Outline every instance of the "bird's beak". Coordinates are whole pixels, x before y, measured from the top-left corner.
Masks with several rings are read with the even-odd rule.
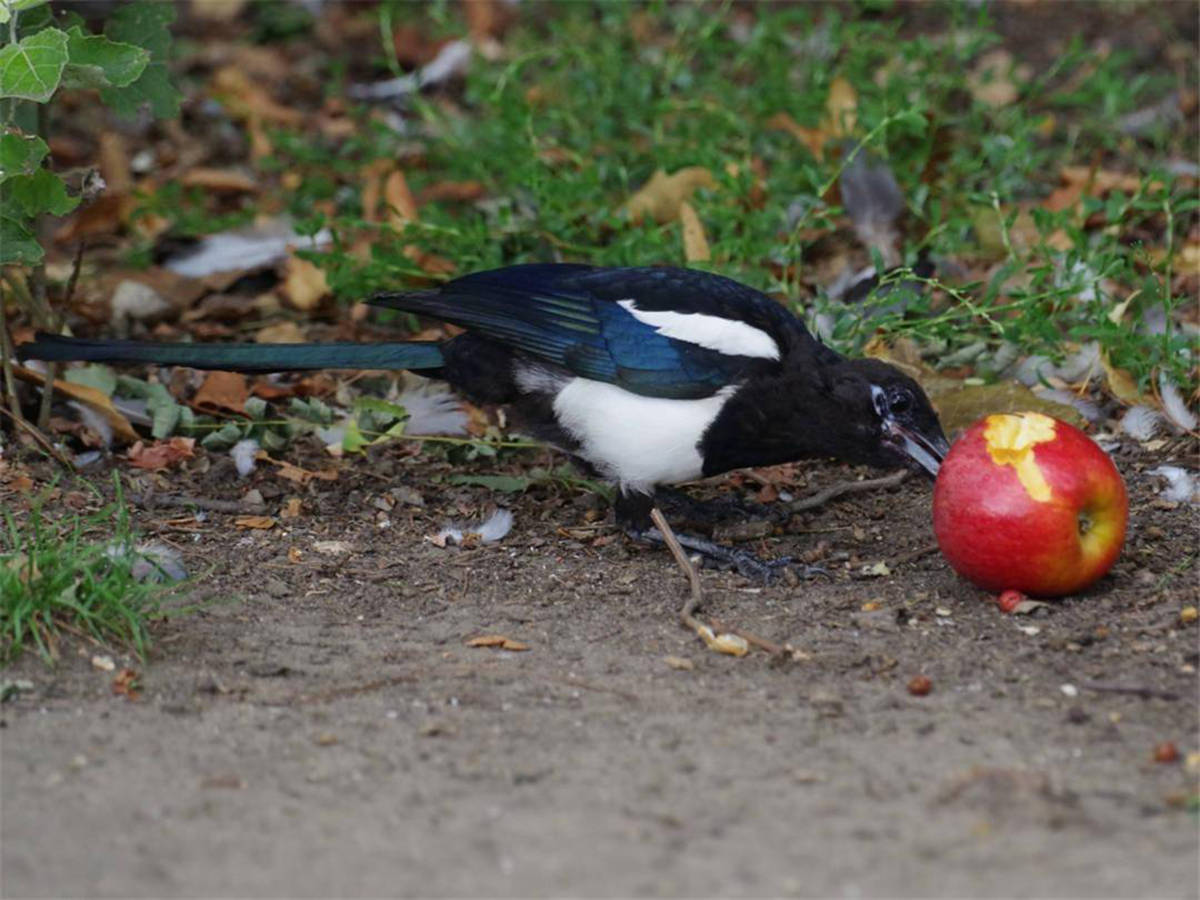
[[[933,438],[904,425],[891,418],[885,418],[883,431],[884,441],[928,473],[931,477],[936,478],[942,461],[949,450],[949,444],[939,428]]]

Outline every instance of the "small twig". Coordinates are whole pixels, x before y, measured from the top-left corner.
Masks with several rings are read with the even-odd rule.
[[[892,567],[894,568],[920,558],[936,551],[939,549],[939,545],[935,542],[903,554],[895,558],[892,562]]]
[[[1146,686],[1089,681],[1081,682],[1078,686],[1086,690],[1097,692],[1135,695],[1145,699],[1160,699],[1168,701],[1175,701],[1179,699],[1179,695],[1171,691],[1154,688]]]
[[[787,507],[792,513],[820,506],[835,498],[844,494],[856,493],[897,486],[909,476],[909,470],[903,469],[887,476],[860,481],[840,482],[808,496],[792,501]]]
[[[183,495],[159,495],[149,492],[143,495],[130,494],[129,499],[135,504],[147,510],[158,508],[193,508],[212,512],[236,514],[260,514],[263,510],[262,506],[246,504],[241,501],[230,501],[202,498]]]
[[[684,626],[694,630],[704,627],[693,615],[702,600],[702,589],[698,574],[660,510],[655,506],[650,513],[650,517],[662,536],[670,552],[688,580],[690,589],[690,596],[678,613],[679,619]]]
[[[63,300],[63,308],[69,309],[77,284],[81,269],[82,261],[86,247],[86,240],[81,239],[78,244],[73,262],[73,267],[67,283]]]
[[[699,575],[660,510],[655,506],[649,515],[675,560],[688,579],[690,590],[689,597],[678,613],[679,621],[686,627],[698,633],[703,629],[710,628],[693,615],[703,599]],[[790,648],[776,643],[746,631],[730,626],[714,619],[711,626],[711,630],[733,634],[773,655],[784,655],[790,652]]]
[[[57,448],[51,442],[37,427],[20,415],[16,415],[0,406],[0,414],[6,415],[19,427],[25,430],[44,450],[66,468],[73,471],[75,467],[73,462]]]
[[[0,361],[2,365],[5,382],[5,390],[10,412],[15,421],[24,421],[21,414],[19,402],[16,393],[16,387],[12,364],[13,349],[8,330],[4,296],[0,295]]]

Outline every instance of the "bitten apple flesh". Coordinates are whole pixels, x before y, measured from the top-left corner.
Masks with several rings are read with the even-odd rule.
[[[1080,591],[1104,575],[1118,558],[1126,530],[1128,503],[1124,482],[1109,456],[1078,428],[1039,413],[991,415],[972,426],[953,446],[940,468],[933,495],[934,529],[942,553],[958,573],[988,591],[1015,590],[1039,596],[1059,596]]]

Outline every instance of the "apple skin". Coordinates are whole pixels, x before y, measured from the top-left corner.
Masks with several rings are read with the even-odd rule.
[[[986,417],[973,425],[951,448],[937,475],[933,500],[934,530],[943,555],[960,575],[989,591],[1015,590],[1048,598],[1078,592],[1105,575],[1120,553],[1127,525],[1128,501],[1125,485],[1110,457],[1078,428],[1039,413],[1019,413]]]

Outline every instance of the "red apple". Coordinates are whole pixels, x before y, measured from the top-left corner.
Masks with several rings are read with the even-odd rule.
[[[988,591],[1015,590],[1039,596],[1058,596],[1082,590],[1105,574],[1119,555],[1126,529],[1128,502],[1124,482],[1108,455],[1077,428],[1041,413],[991,415],[976,423],[955,443],[941,465],[933,494],[934,529],[942,553],[958,573]]]

